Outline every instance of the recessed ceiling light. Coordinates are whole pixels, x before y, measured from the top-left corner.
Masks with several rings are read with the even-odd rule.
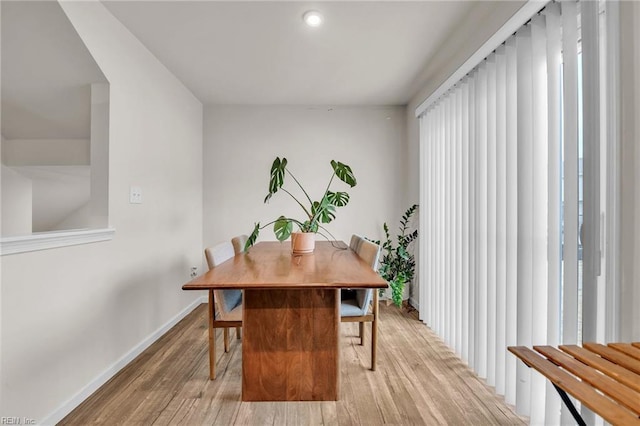
[[[303,19],[305,23],[309,26],[313,27],[317,27],[321,25],[323,21],[323,18],[321,14],[317,11],[313,10],[309,10],[303,14]]]

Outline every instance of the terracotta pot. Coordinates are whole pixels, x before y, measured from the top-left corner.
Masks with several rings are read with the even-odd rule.
[[[301,254],[312,253],[315,248],[315,233],[307,232],[293,232],[291,235],[291,242],[292,250],[293,254]]]

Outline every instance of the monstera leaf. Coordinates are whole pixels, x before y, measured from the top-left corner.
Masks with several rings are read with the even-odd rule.
[[[274,223],[274,233],[276,237],[279,241],[284,241],[290,236],[293,229],[293,224],[291,220],[281,215]]]
[[[356,179],[350,167],[342,163],[331,160],[331,165],[335,173],[338,178],[352,187],[356,186]]]
[[[270,173],[269,192],[265,198],[264,202],[266,203],[271,197],[275,193],[281,188],[284,183],[284,179],[287,162],[287,159],[283,157],[281,161],[277,156],[272,165]]]
[[[260,223],[258,222],[259,223],[255,223],[253,231],[252,231],[247,240],[245,244],[244,251],[248,251],[248,249],[254,245],[257,239],[260,229]]]
[[[348,193],[344,192],[339,192],[333,193],[335,192],[328,191],[327,194],[327,198],[330,203],[337,207],[342,207],[347,205],[349,201],[350,198]]]
[[[323,223],[328,223],[332,221],[335,217],[335,207],[329,200],[325,195],[321,202],[314,202],[312,208],[312,213],[314,217],[318,219]]]

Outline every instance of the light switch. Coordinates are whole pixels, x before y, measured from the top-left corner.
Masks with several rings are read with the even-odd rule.
[[[142,188],[138,186],[131,186],[130,189],[130,203],[133,204],[141,204],[142,202]]]

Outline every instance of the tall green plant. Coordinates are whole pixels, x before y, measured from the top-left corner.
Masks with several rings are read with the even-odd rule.
[[[352,187],[356,185],[356,179],[349,165],[331,160],[330,164],[333,170],[325,191],[319,201],[313,201],[307,192],[298,180],[287,167],[287,159],[276,157],[270,170],[269,191],[265,198],[264,203],[269,202],[273,195],[280,190],[289,195],[304,211],[305,219],[299,220],[282,215],[275,220],[261,226],[260,222],[256,223],[245,245],[245,251],[256,243],[260,230],[272,224],[275,236],[280,241],[286,240],[292,233],[294,223],[303,232],[315,232],[323,234],[318,230],[324,229],[320,223],[328,223],[335,219],[336,208],[346,206],[350,198],[347,192],[333,192],[329,190],[335,177]],[[288,190],[283,187],[286,175],[290,176],[306,198],[306,205],[297,198]]]
[[[415,272],[415,258],[413,254],[408,251],[409,246],[418,236],[418,230],[408,233],[410,219],[417,209],[419,205],[415,204],[404,213],[401,219],[399,229],[400,233],[397,236],[397,245],[394,247],[389,231],[388,225],[384,223],[383,227],[386,239],[382,246],[384,254],[379,267],[379,274],[388,282],[391,289],[393,303],[397,306],[401,308],[403,294],[406,284],[414,278]]]

